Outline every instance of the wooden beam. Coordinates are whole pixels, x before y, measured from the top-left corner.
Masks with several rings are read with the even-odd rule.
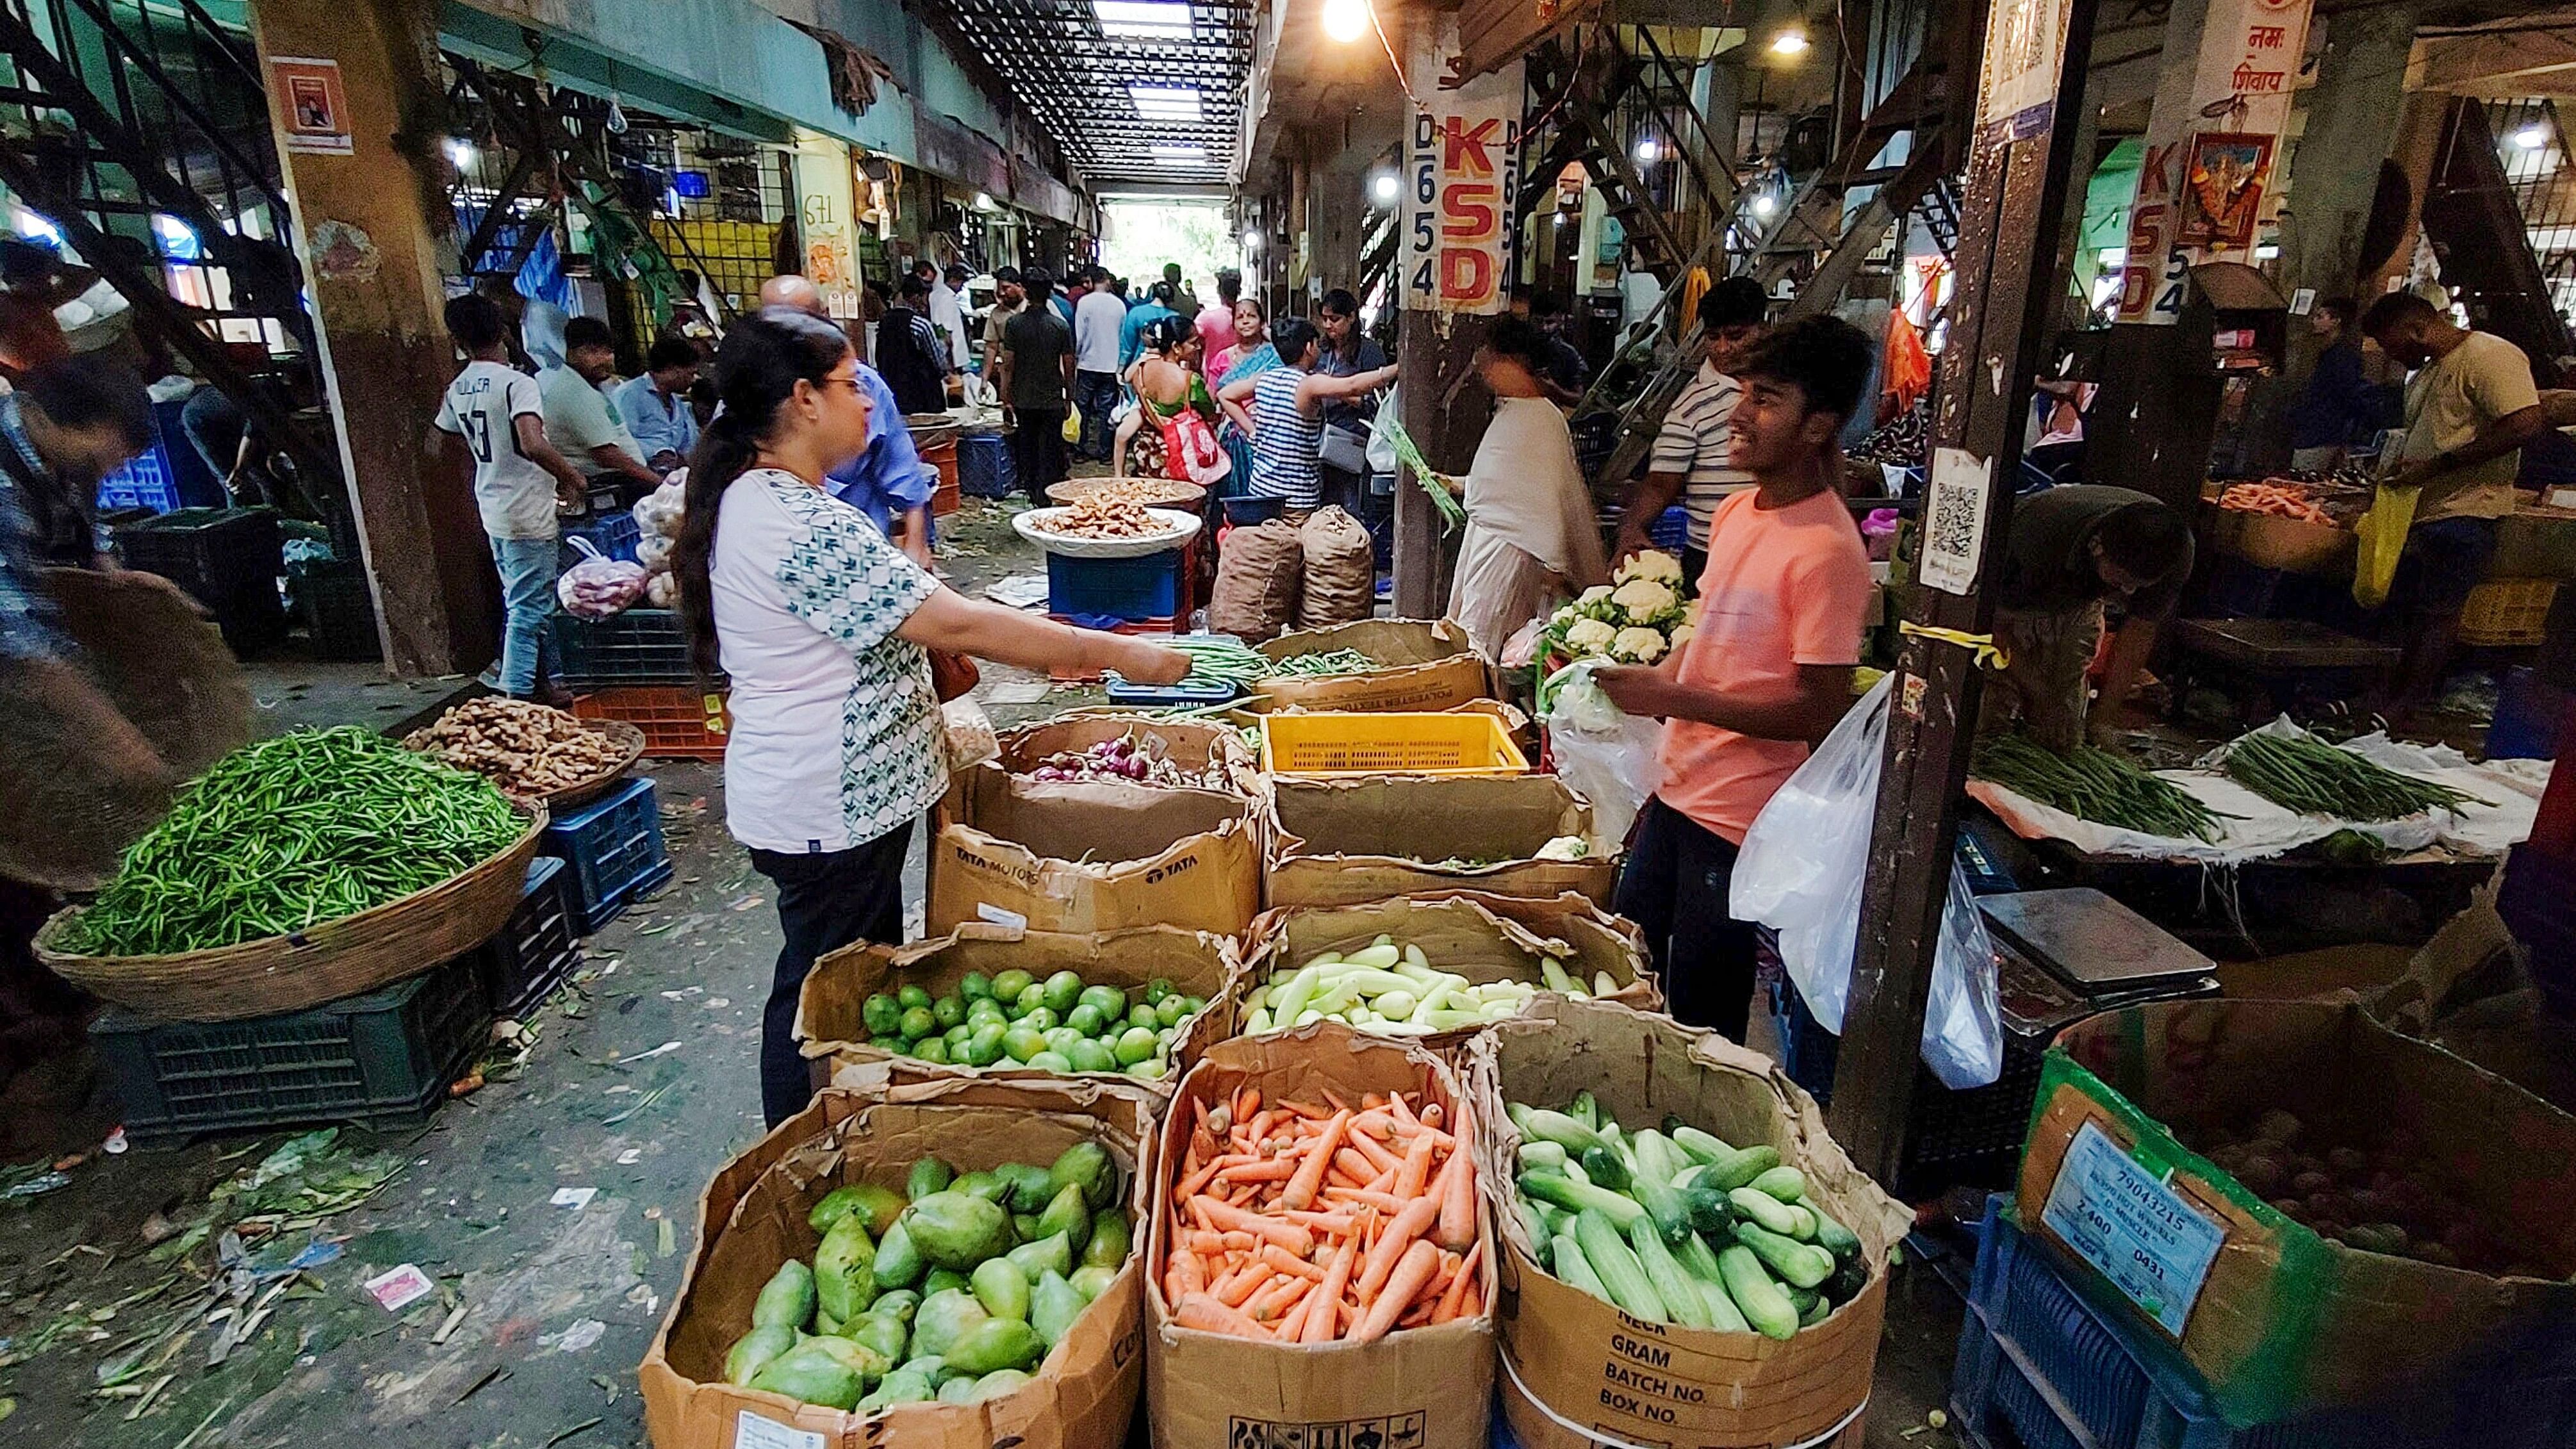
[[[2006,41],[2036,9],[2045,86],[2054,117],[2045,130],[2015,140],[2012,117],[1989,117],[1990,98],[1981,96],[1969,163],[1951,335],[1936,378],[1935,451],[1984,461],[1988,483],[1961,500],[1984,525],[1974,573],[1964,595],[1914,583],[1904,603],[1907,620],[1981,635],[1992,630],[1994,599],[1986,588],[2000,559],[2021,451],[2022,423],[2054,310],[2046,293],[2056,272],[2088,57],[2098,0],[1997,0],[1984,45],[1989,67],[2001,68]],[[1953,859],[1955,831],[1982,688],[1972,654],[1956,645],[1909,635],[1896,671],[1851,990],[1829,1122],[1857,1164],[1884,1183],[1897,1183],[1903,1162],[1926,1011]],[[1938,527],[1942,470],[1937,460],[1926,523]]]

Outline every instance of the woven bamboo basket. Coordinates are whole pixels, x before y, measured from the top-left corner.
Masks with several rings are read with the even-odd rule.
[[[107,957],[63,953],[48,946],[82,909],[69,907],[49,920],[33,944],[41,964],[106,1000],[163,1021],[228,1021],[290,1012],[372,991],[430,969],[486,942],[503,928],[522,897],[526,870],[548,818],[543,807],[521,807],[529,825],[512,846],[440,884],[368,910],[313,926],[305,931],[203,951],[167,955]]]
[[[615,786],[642,757],[647,744],[643,732],[633,724],[614,720],[583,720],[584,726],[592,731],[606,735],[619,746],[621,757],[617,763],[587,780],[562,787],[536,799],[551,814],[594,801]]]

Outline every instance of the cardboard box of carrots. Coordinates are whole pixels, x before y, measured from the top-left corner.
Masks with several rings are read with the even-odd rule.
[[[1455,1073],[1421,1047],[1322,1021],[1288,1034],[1223,1041],[1185,1075],[1165,1116],[1147,1251],[1147,1409],[1156,1449],[1226,1449],[1247,1443],[1313,1442],[1317,1432],[1432,1449],[1485,1449],[1494,1371],[1491,1310],[1499,1288],[1474,1148],[1477,1130]]]

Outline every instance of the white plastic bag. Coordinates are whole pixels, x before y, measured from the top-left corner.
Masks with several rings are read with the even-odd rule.
[[[560,575],[557,591],[561,606],[577,617],[593,621],[608,618],[627,609],[645,594],[649,575],[639,563],[605,557],[585,538],[574,534],[568,541],[585,558]]]
[[[1783,965],[1820,1027],[1840,1035],[1850,984],[1884,748],[1891,673],[1850,710],[1806,763],[1777,791],[1748,831],[1731,879],[1730,915],[1774,927]],[[2002,1040],[1994,953],[1980,914],[1954,859],[1922,1041],[1922,1058],[1942,1084],[1955,1090],[1989,1085],[2001,1076]]]
[[[1606,661],[1583,659],[1567,666],[1546,681],[1552,696],[1544,715],[1557,775],[1593,807],[1593,851],[1605,854],[1623,845],[1632,822],[1660,779],[1660,723],[1624,714],[1590,677],[1593,669]]]

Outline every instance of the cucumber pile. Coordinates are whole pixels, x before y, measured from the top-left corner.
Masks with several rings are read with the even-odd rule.
[[[1870,1274],[1857,1235],[1806,1198],[1806,1178],[1767,1144],[1738,1148],[1668,1116],[1661,1127],[1628,1132],[1601,1111],[1587,1090],[1561,1111],[1507,1105],[1520,1134],[1517,1213],[1544,1270],[1639,1319],[1718,1331],[1755,1332],[1783,1341],[1818,1323],[1865,1288]]]
[[[911,1402],[969,1403],[1020,1388],[1089,1305],[1105,1291],[1130,1253],[1132,1228],[1119,1202],[1119,1173],[1104,1147],[1082,1141],[1045,1168],[1019,1163],[960,1175],[934,1157],[914,1163],[902,1191],[867,1181],[837,1187],[813,1205],[807,1220],[823,1236],[811,1262],[785,1261],[756,1297],[749,1330],[731,1345],[723,1362],[727,1383],[814,1404],[864,1413]]]
[[[1025,970],[1009,969],[990,976],[968,971],[954,990],[936,998],[918,983],[867,997],[860,1013],[872,1046],[925,1061],[975,1067],[1024,1066],[1052,1072],[1116,1072],[1153,1081],[1166,1075],[1169,1051],[1182,1026],[1208,1004],[1160,977],[1132,994],[1107,984],[1087,984],[1075,971],[1059,970],[1040,982]]]

